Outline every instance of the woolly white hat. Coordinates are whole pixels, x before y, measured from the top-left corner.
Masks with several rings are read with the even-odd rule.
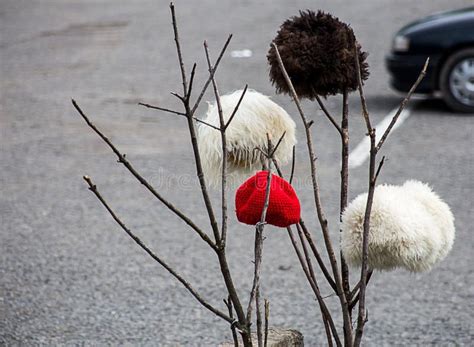
[[[383,185],[377,186],[375,190],[370,224],[369,241],[368,266],[373,269],[388,270],[399,267],[415,272],[430,270],[433,265],[444,258],[452,247],[455,235],[454,218],[448,205],[427,185],[421,182],[412,180],[406,182],[401,186]],[[363,224],[367,197],[366,193],[360,195],[350,203],[343,214],[341,246],[345,258],[351,265],[360,266],[362,262],[362,246]]]
[[[285,133],[284,138],[275,153],[274,157],[281,166],[291,160],[293,147],[296,143],[295,130],[295,123],[286,111],[266,96],[254,90],[247,90],[233,119],[226,131],[228,157],[227,161],[228,167],[228,182],[234,186],[241,184],[244,180],[262,168],[259,152],[255,151],[255,148],[267,148],[267,132],[275,143]],[[221,179],[222,165],[222,152],[220,131],[203,124],[198,125],[198,143],[201,155],[203,170],[207,181],[212,185],[218,185]],[[230,117],[242,94],[242,89],[220,97],[224,120],[227,121]],[[207,115],[202,119],[207,123],[219,127],[219,117],[216,103],[211,103],[208,108]]]

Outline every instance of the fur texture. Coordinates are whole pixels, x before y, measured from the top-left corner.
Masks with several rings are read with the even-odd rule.
[[[369,268],[385,270],[401,267],[413,272],[418,272],[430,270],[434,264],[443,259],[448,253],[452,247],[455,235],[454,218],[447,204],[425,184],[418,181],[407,181],[403,186],[382,185],[375,188],[369,235],[369,249],[368,260]],[[367,193],[360,195],[349,204],[343,215],[341,247],[346,259],[351,265],[360,266],[362,261],[362,245],[363,223],[367,198]]]
[[[285,110],[262,94],[253,90],[247,90],[236,114],[226,131],[228,156],[227,160],[228,166],[228,181],[231,186],[237,186],[262,167],[259,152],[253,149],[258,148],[265,148],[267,142],[266,133],[270,134],[274,146],[285,131],[286,133],[275,154],[275,158],[282,166],[291,159],[293,147],[296,143],[295,130],[295,123]],[[218,185],[221,179],[222,163],[221,137],[219,131],[204,124],[199,124],[198,131],[198,142],[201,155],[203,170],[207,180],[212,185]],[[229,119],[242,94],[242,89],[221,97],[221,103],[225,122]],[[203,120],[212,125],[219,126],[219,117],[217,107],[214,103],[209,105],[207,113]]]
[[[274,41],[278,48],[283,62],[288,73],[299,96],[314,99],[317,95],[326,96],[341,93],[346,89],[351,92],[357,88],[357,76],[354,56],[356,40],[352,29],[345,23],[327,13],[321,11],[315,12],[309,10],[300,11],[300,15],[286,20],[281,26]],[[267,57],[270,67],[270,79],[276,87],[278,92],[290,93],[278,63],[273,45],[269,51]],[[358,49],[362,80],[366,80],[369,74],[366,59],[368,54]]]

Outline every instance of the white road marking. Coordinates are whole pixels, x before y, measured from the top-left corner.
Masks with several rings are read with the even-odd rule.
[[[231,51],[231,57],[234,58],[247,58],[252,57],[253,53],[250,49],[244,49],[242,50],[235,50]]]
[[[367,135],[352,151],[349,155],[349,168],[355,168],[360,166],[366,161],[369,156],[370,148],[370,139]],[[377,141],[383,134],[388,127],[393,117],[396,113],[399,107],[394,108],[380,123],[375,126],[376,132],[376,137]],[[410,116],[411,112],[410,107],[406,107],[402,112],[399,117],[397,121],[392,129],[392,132],[397,128]]]

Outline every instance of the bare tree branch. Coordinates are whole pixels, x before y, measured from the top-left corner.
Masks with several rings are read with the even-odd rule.
[[[264,203],[261,215],[260,222],[256,226],[255,246],[254,273],[253,283],[247,308],[247,321],[251,321],[252,306],[256,293],[257,288],[259,285],[260,273],[260,269],[262,258],[263,235],[263,231],[265,224],[266,215],[268,208],[269,204],[270,192],[272,176],[270,165],[268,162],[268,168],[267,181],[265,191],[265,196]],[[271,151],[271,143],[268,150]]]
[[[189,102],[189,100],[191,96],[193,84],[194,82],[195,72],[197,64],[195,62],[192,68],[189,85],[186,94],[187,101]]]
[[[162,266],[184,286],[195,298],[201,304],[216,315],[230,323],[233,325],[234,319],[225,314],[211,305],[180,275],[170,266],[146,246],[119,218],[114,212],[102,196],[89,176],[85,176],[83,177],[89,186],[89,190],[91,190],[113,218],[127,234],[130,237],[158,263]]]
[[[359,304],[356,331],[354,342],[354,347],[360,346],[362,338],[365,323],[367,322],[367,310],[365,306],[366,292],[368,273],[368,251],[370,220],[376,181],[385,159],[380,162],[378,169],[376,169],[376,162],[377,154],[396,122],[400,114],[417,86],[425,76],[427,67],[429,62],[428,58],[419,76],[403,101],[399,109],[393,118],[389,126],[378,143],[376,143],[376,133],[374,128],[372,128],[366,102],[363,91],[360,68],[360,63],[358,57],[358,44],[356,44],[355,51],[355,60],[358,83],[358,89],[361,101],[363,114],[370,139],[369,179],[369,187],[366,206],[363,228],[362,247],[362,260],[359,295],[358,293]]]
[[[380,139],[376,147],[376,150],[379,151],[382,146],[390,133],[393,127],[397,121],[401,113],[410,99],[412,95],[420,83],[425,77],[430,58],[428,57],[425,62],[424,66],[417,79],[400,105],[396,113],[393,117],[389,125]]]
[[[258,347],[263,347],[264,345],[264,337],[263,326],[260,299],[260,285],[258,285],[256,289],[255,301],[256,309],[256,313],[257,339],[257,343]]]
[[[296,146],[293,146],[292,153],[292,160],[290,176],[289,181],[289,182],[291,186],[294,176],[296,160]]]
[[[264,347],[267,347],[268,339],[269,320],[270,303],[269,302],[266,298],[264,301],[265,313],[265,318],[264,337]]]
[[[227,209],[226,188],[227,184],[227,157],[228,157],[226,136],[224,115],[223,114],[219,91],[213,74],[211,80],[212,81],[214,93],[216,101],[218,112],[220,128],[219,129],[221,136],[222,160],[221,185],[221,216],[222,220],[220,240],[219,247],[224,248],[225,246],[225,241],[227,233],[227,222],[228,218]],[[204,40],[204,46],[205,52],[209,73],[212,74],[212,64],[210,58],[207,42]]]
[[[275,146],[269,154],[268,156],[272,159],[276,151],[282,142],[283,139],[286,134],[286,131],[284,131],[282,135],[280,137]]]
[[[385,160],[385,156],[383,156],[381,161],[380,161],[375,175],[375,179],[376,181],[382,168],[384,164]]]
[[[232,121],[236,114],[244,97],[246,93],[248,88],[248,84],[246,84],[240,97],[231,115],[227,121],[224,127],[224,130],[226,130]]]
[[[329,284],[333,289],[336,294],[337,292],[337,287],[321,257],[319,252],[313,240],[311,235],[304,222],[300,217],[300,221],[297,225],[298,229],[300,226],[316,259],[320,268]],[[273,160],[277,172],[280,177],[284,178],[281,170],[276,160]]]
[[[327,109],[319,96],[316,96],[316,100],[318,103],[321,109],[325,115],[330,121],[342,137],[342,129],[334,119]]]
[[[181,53],[179,38],[177,35],[177,30],[175,30],[175,41],[180,65],[183,84],[183,89],[185,94],[182,100],[187,118],[189,132],[195,160],[196,172],[201,189],[201,191],[217,247],[215,248],[219,262],[220,267],[228,293],[231,299],[238,318],[239,325],[242,330],[242,338],[245,347],[251,347],[251,342],[250,325],[246,318],[238,295],[234,285],[227,261],[225,250],[221,244],[221,236],[210,198],[202,167],[201,158],[197,139],[195,126],[193,122],[193,116],[206,90],[208,85],[212,80],[218,65],[230,41],[232,35],[230,35],[221,51],[212,71],[193,108],[191,108],[189,99],[186,95],[187,91],[186,76],[184,72],[184,64]],[[172,11],[173,27],[177,27],[176,19],[173,14],[174,8],[172,4],[170,6]]]
[[[186,114],[181,112],[165,108],[148,104],[146,103],[140,103],[142,102],[138,103],[138,104],[145,107],[162,111],[185,117],[186,117]]]
[[[144,106],[148,108],[160,110],[165,112],[172,113],[176,115],[179,115],[184,117],[187,118],[187,115],[184,113],[163,108],[144,103],[139,103],[139,105]],[[221,129],[220,128],[206,122],[196,117],[192,117],[195,121],[201,123],[214,129],[219,131]]]
[[[359,281],[356,286],[355,286],[351,292],[351,296],[350,309],[352,310],[356,305],[359,300],[360,294],[358,291],[359,287],[360,289],[361,282]],[[372,276],[373,272],[373,270],[369,270],[367,275],[366,284],[366,286],[369,282]]]
[[[369,171],[369,187],[363,226],[362,249],[362,260],[359,295],[359,304],[356,331],[353,345],[356,347],[360,346],[361,341],[366,320],[366,312],[365,303],[368,265],[368,247],[369,237],[370,219],[375,188],[375,167],[377,151],[376,148],[376,136],[375,129],[372,128],[366,102],[363,91],[359,59],[358,54],[358,47],[356,43],[355,52],[355,59],[358,83],[358,89],[360,97],[363,114],[366,124],[368,133],[370,137],[370,148]]]
[[[303,256],[298,246],[292,231],[291,227],[287,227],[287,231],[298,258],[301,266],[312,289],[315,295],[321,310],[323,321],[323,323],[326,319],[328,323],[337,346],[341,347],[342,345],[338,335],[337,329],[335,327],[334,322],[330,313],[321,295],[319,288],[311,276],[306,264]],[[331,339],[331,335],[327,335],[328,341]]]
[[[214,249],[216,249],[216,245],[214,243],[191,219],[158,193],[152,185],[144,178],[140,175],[126,158],[115,146],[89,119],[78,105],[75,100],[71,100],[74,106],[87,124],[112,150],[118,156],[118,162],[123,164],[136,179],[142,184],[160,201],[169,209],[179,217],[187,224],[210,246]]]
[[[227,39],[215,63],[211,73],[210,74],[201,91],[194,105],[190,110],[190,114],[193,115],[197,109],[211,81],[216,72],[220,62],[232,38],[232,34],[230,34]]]
[[[343,93],[343,102],[341,128],[340,136],[341,134],[341,148],[342,146],[341,155],[342,160],[341,163],[340,208],[340,221],[342,224],[342,215],[347,206],[348,202],[349,178],[349,164],[348,166],[349,158],[349,117],[348,92],[346,88]],[[342,284],[346,301],[348,304],[350,300],[350,290],[349,269],[344,257],[342,250],[340,250],[341,268]],[[346,328],[352,332],[352,320],[350,320],[350,326]],[[349,314],[351,317],[351,311],[349,307]],[[351,341],[352,337],[348,340]]]
[[[351,292],[351,298],[355,298],[354,297],[359,289],[361,284],[360,279],[359,282],[354,287]],[[367,283],[369,282],[371,275],[372,277],[373,270],[369,270],[368,273],[367,279]]]
[[[316,158],[314,152],[311,133],[306,116],[304,114],[297,95],[290,78],[285,68],[276,44],[272,43],[273,48],[274,48],[280,69],[286,81],[292,97],[297,107],[304,125],[307,142],[308,152],[310,157],[311,173],[316,210],[323,234],[326,248],[330,261],[335,281],[343,315],[345,340],[351,339],[352,332],[349,328],[351,323],[347,300],[346,300],[339,271],[335,254],[329,234],[328,223],[322,208],[319,191],[319,184],[317,179]]]
[[[331,286],[335,293],[337,293],[337,289],[336,285],[327,268],[323,261],[319,252],[313,240],[311,235],[302,219],[300,219],[299,225],[300,225],[314,255],[317,261],[319,266],[323,273],[329,285]]]
[[[315,273],[314,272],[310,256],[306,246],[305,237],[304,239],[303,233],[299,224],[296,224],[297,230],[304,254],[308,270],[311,277],[316,286],[317,286],[317,282]],[[325,314],[322,314],[323,322],[325,327],[326,335],[328,339],[328,346],[333,346],[332,341],[330,329],[328,320]]]
[[[175,92],[170,92],[170,94],[174,96],[179,100],[182,102],[185,102],[186,100],[185,96],[186,94],[183,96],[182,96]]]
[[[180,68],[182,80],[184,97],[186,97],[188,89],[187,85],[185,68],[181,50],[179,38],[176,18],[174,4],[171,2],[169,6],[171,11],[173,28],[174,34],[174,38],[177,50],[179,65],[180,63]]]
[[[215,242],[218,245],[220,241],[220,236],[218,227],[211,201],[208,192],[202,168],[201,160],[197,141],[196,130],[193,121],[193,115],[190,109],[189,101],[187,96],[188,86],[186,80],[186,76],[178,33],[177,24],[173,3],[170,3],[170,7],[172,16],[172,21],[174,32],[174,38],[176,46],[178,60],[180,65],[183,88],[184,93],[183,98],[173,92],[172,94],[180,98],[186,111],[185,113],[188,120],[188,124],[194,156],[197,174],[200,184],[203,198],[209,218],[212,230],[214,234]]]
[[[227,300],[223,300],[228,309],[230,319],[234,319],[233,312],[232,299],[231,301],[230,295]],[[234,345],[234,347],[239,347],[239,342],[236,330],[235,324],[231,324],[231,329]]]

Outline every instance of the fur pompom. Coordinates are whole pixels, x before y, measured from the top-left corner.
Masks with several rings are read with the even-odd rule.
[[[368,266],[373,269],[388,270],[401,267],[413,272],[418,272],[430,270],[434,264],[443,259],[448,253],[452,247],[455,235],[454,218],[448,205],[427,185],[418,181],[407,181],[404,185],[400,186],[385,185],[377,186],[375,190],[370,224],[369,241]],[[350,203],[343,214],[341,247],[346,260],[352,265],[360,266],[362,262],[362,246],[363,224],[367,197],[366,193],[360,195]]]
[[[356,40],[352,29],[345,23],[327,13],[321,11],[315,12],[309,10],[300,11],[300,15],[286,20],[281,26],[273,42],[277,45],[283,62],[299,97],[313,99],[318,95],[325,96],[338,94],[346,91],[354,91],[358,87],[355,53]],[[280,69],[273,45],[267,54],[267,58],[270,65],[270,79],[276,87],[278,92],[290,93],[285,79]],[[366,80],[369,74],[366,59],[368,54],[358,49],[362,81]]]
[[[227,157],[228,171],[227,180],[231,186],[237,186],[254,173],[262,168],[262,163],[260,159],[260,153],[254,148],[266,148],[267,140],[267,132],[275,143],[285,132],[285,135],[274,156],[279,164],[283,165],[291,159],[293,147],[296,143],[295,130],[295,123],[286,111],[266,96],[254,90],[247,90],[233,119],[226,131],[228,158]],[[222,152],[220,132],[204,124],[198,124],[198,141],[204,174],[209,184],[218,185],[221,179],[222,169]],[[220,97],[225,122],[229,119],[242,94],[242,89]],[[214,103],[209,105],[207,113],[203,120],[207,123],[219,127],[219,117],[217,107]]]

